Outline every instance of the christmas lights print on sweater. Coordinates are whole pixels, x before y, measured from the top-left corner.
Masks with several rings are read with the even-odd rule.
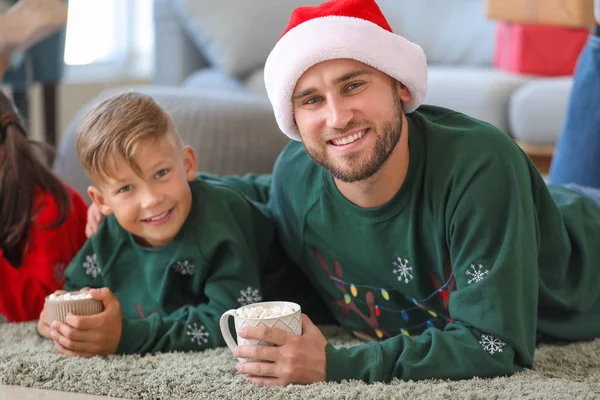
[[[443,284],[433,273],[429,274],[430,285],[434,288],[430,294],[422,298],[409,297],[411,283],[415,283],[415,268],[408,258],[399,256],[390,263],[390,282],[398,282],[393,286],[366,285],[344,279],[342,266],[337,260],[333,260],[333,270],[318,250],[312,249],[321,267],[325,271],[342,296],[332,299],[340,308],[341,319],[348,320],[351,312],[360,317],[369,327],[361,330],[368,334],[374,334],[378,340],[402,334],[409,336],[418,335],[428,328],[435,327],[443,330],[446,324],[453,321],[449,315],[449,299],[456,283],[451,264],[447,262],[444,267],[444,280]],[[494,335],[482,334],[480,342],[483,349],[492,355],[501,352],[506,343]],[[478,283],[486,279],[489,272],[481,263],[473,263],[465,273],[469,285]]]

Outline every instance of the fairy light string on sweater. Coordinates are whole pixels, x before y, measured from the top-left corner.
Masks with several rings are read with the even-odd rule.
[[[401,309],[389,307],[378,303],[375,304],[375,316],[380,318],[382,310],[388,312],[399,315],[406,322],[410,322],[410,312],[420,309],[429,314],[432,318],[418,324],[399,329],[391,329],[394,331],[398,331],[406,336],[410,336],[410,331],[416,329],[426,326],[429,328],[434,327],[436,323],[441,322],[449,323],[454,321],[445,315],[435,311],[430,308],[425,304],[437,295],[441,296],[443,300],[448,300],[448,294],[445,290],[451,282],[453,278],[453,274],[451,274],[444,284],[424,299],[418,300],[414,298],[409,299],[413,302],[414,307]],[[379,292],[383,300],[390,301],[390,292],[397,292],[402,294],[401,290],[391,287],[380,287],[368,285],[364,285],[348,282],[333,276],[329,276],[330,279],[349,288],[349,292],[343,294],[344,302],[349,305],[353,302],[366,305],[370,305],[365,301],[358,298],[360,289],[365,289]],[[382,330],[375,328],[375,332],[380,340],[384,336]]]

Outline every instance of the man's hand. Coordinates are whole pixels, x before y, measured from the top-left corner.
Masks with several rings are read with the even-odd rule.
[[[88,208],[87,215],[87,220],[85,232],[87,239],[97,232],[98,229],[103,218],[103,214],[100,211],[98,207],[94,203]]]
[[[48,339],[52,339],[50,335],[51,330],[48,319],[46,306],[45,305],[39,317],[37,329],[40,335]],[[58,295],[63,294],[68,292],[61,290],[57,290],[52,294]]]
[[[108,288],[94,289],[89,290],[92,297],[103,302],[104,311],[96,315],[88,316],[77,316],[70,313],[66,318],[66,323],[54,321],[51,327],[51,337],[55,342],[55,347],[60,354],[72,356],[91,357],[98,355],[114,354],[117,350],[121,335],[123,318],[119,302]]]
[[[301,336],[275,328],[259,327],[246,327],[239,333],[242,338],[256,340],[261,340],[278,346],[274,347],[259,345],[248,345],[238,346],[234,353],[236,357],[263,360],[265,362],[243,362],[238,364],[237,369],[240,373],[250,375],[245,378],[251,382],[264,386],[286,386],[290,384],[307,384],[326,380],[326,349],[327,341],[320,331],[304,313],[302,316],[303,332]]]

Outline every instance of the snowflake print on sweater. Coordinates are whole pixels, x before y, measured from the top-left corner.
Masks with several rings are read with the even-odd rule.
[[[409,265],[409,261],[400,257],[397,257],[397,260],[394,261],[393,264],[396,268],[393,269],[393,273],[397,276],[398,281],[404,281],[405,283],[409,283],[409,281],[413,279],[412,271],[413,267]]]
[[[240,305],[243,306],[262,301],[262,297],[260,294],[258,289],[255,289],[250,286],[240,291],[240,296],[237,300]]]
[[[472,277],[466,282],[469,284],[475,283],[479,282],[484,279],[485,275],[487,275],[489,271],[490,270],[483,270],[483,265],[481,264],[471,264],[471,265],[467,271],[466,270],[466,275],[468,275]]]
[[[479,343],[482,345],[483,349],[492,355],[496,353],[502,353],[504,346],[507,344],[501,340],[497,337],[492,335],[483,334]]]
[[[206,343],[208,342],[208,338],[210,335],[205,329],[205,328],[202,324],[198,327],[197,323],[193,322],[195,323],[188,325],[186,334],[190,337],[191,342],[199,344]]]
[[[195,265],[186,260],[182,261],[178,261],[172,265],[174,270],[182,275],[193,275],[195,272]]]
[[[95,279],[96,278],[100,275],[101,269],[97,259],[97,255],[95,254],[91,254],[93,255],[86,255],[85,260],[82,265],[85,270],[85,274]]]

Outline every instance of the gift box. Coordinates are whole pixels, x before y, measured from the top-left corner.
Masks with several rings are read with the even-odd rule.
[[[498,23],[494,60],[496,68],[506,71],[516,73],[552,76],[572,75],[574,71],[579,56],[589,36],[589,30],[580,28],[568,28],[549,25],[538,25],[503,23]]]
[[[487,9],[486,14],[488,19],[496,20],[505,22],[555,25],[571,27],[590,27],[594,26],[596,22],[594,16],[594,0],[487,0]]]

